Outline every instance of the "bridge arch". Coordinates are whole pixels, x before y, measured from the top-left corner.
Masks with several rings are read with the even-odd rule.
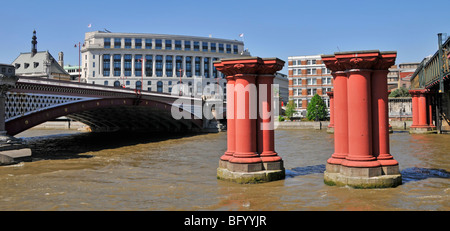
[[[74,103],[63,104],[41,110],[37,110],[12,119],[7,121],[5,125],[6,130],[9,135],[15,135],[19,133],[42,123],[62,116],[66,116],[89,125],[93,131],[139,130],[146,131],[177,131],[202,129],[202,119],[193,115],[188,119],[183,119],[177,120],[171,117],[171,109],[172,105],[166,103],[153,100],[132,98],[99,98],[89,100],[72,102]],[[180,109],[185,114],[190,112]]]

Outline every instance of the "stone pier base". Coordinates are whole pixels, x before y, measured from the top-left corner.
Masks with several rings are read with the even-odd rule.
[[[249,183],[260,183],[273,181],[280,180],[285,178],[285,170],[283,166],[283,161],[262,163],[246,164],[240,164],[230,163],[226,161],[220,160],[219,163],[219,167],[217,170],[217,178],[223,180],[244,184]]]
[[[399,169],[398,165],[391,166],[371,167],[356,168],[330,164],[327,163],[326,170],[324,173],[324,180],[325,184],[333,186],[349,186],[355,188],[384,188],[395,187],[402,184],[402,178]]]
[[[11,145],[8,147],[0,147],[0,165],[7,165],[14,164],[23,159],[31,157],[32,153],[31,149],[25,145]]]
[[[411,126],[409,132],[411,134],[429,134],[436,133],[436,127],[432,126],[420,127],[415,127]]]

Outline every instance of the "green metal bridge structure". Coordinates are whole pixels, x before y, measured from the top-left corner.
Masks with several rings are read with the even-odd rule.
[[[410,90],[427,90],[431,97],[432,117],[438,133],[450,133],[450,36],[443,41],[443,33],[438,33],[438,50],[431,56],[424,58],[411,78],[411,85]]]

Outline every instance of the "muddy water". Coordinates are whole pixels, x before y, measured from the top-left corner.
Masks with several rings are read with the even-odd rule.
[[[399,162],[403,177],[403,184],[395,188],[383,189],[355,189],[344,187],[327,186],[323,182],[323,173],[326,161],[333,152],[333,135],[317,130],[276,130],[276,149],[285,161],[286,179],[269,183],[250,185],[243,185],[216,180],[216,170],[219,158],[226,149],[226,133],[196,135],[172,136],[157,134],[109,134],[79,133],[65,134],[69,131],[30,130],[19,135],[28,141],[33,148],[33,160],[10,166],[0,166],[0,210],[446,210],[450,210],[450,135],[411,135],[407,133],[391,133],[391,153]]]

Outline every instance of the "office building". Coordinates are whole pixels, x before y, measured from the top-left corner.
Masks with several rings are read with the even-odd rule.
[[[199,95],[205,87],[216,83],[225,89],[226,81],[223,75],[213,66],[213,62],[225,58],[233,58],[243,56],[250,56],[249,52],[244,50],[244,43],[241,41],[215,38],[177,35],[131,33],[115,33],[99,31],[85,33],[84,45],[81,50],[81,82],[119,87],[166,93],[171,93],[173,88],[179,81],[189,86],[189,94],[194,95]]]
[[[288,68],[289,90],[289,101],[293,101],[295,108],[295,112],[294,117],[305,117],[308,104],[313,96],[316,94],[323,98],[328,108],[330,104],[329,97],[326,93],[333,90],[333,78],[329,69],[326,68],[321,59],[321,55],[310,55],[308,56],[294,56],[288,57]]]

